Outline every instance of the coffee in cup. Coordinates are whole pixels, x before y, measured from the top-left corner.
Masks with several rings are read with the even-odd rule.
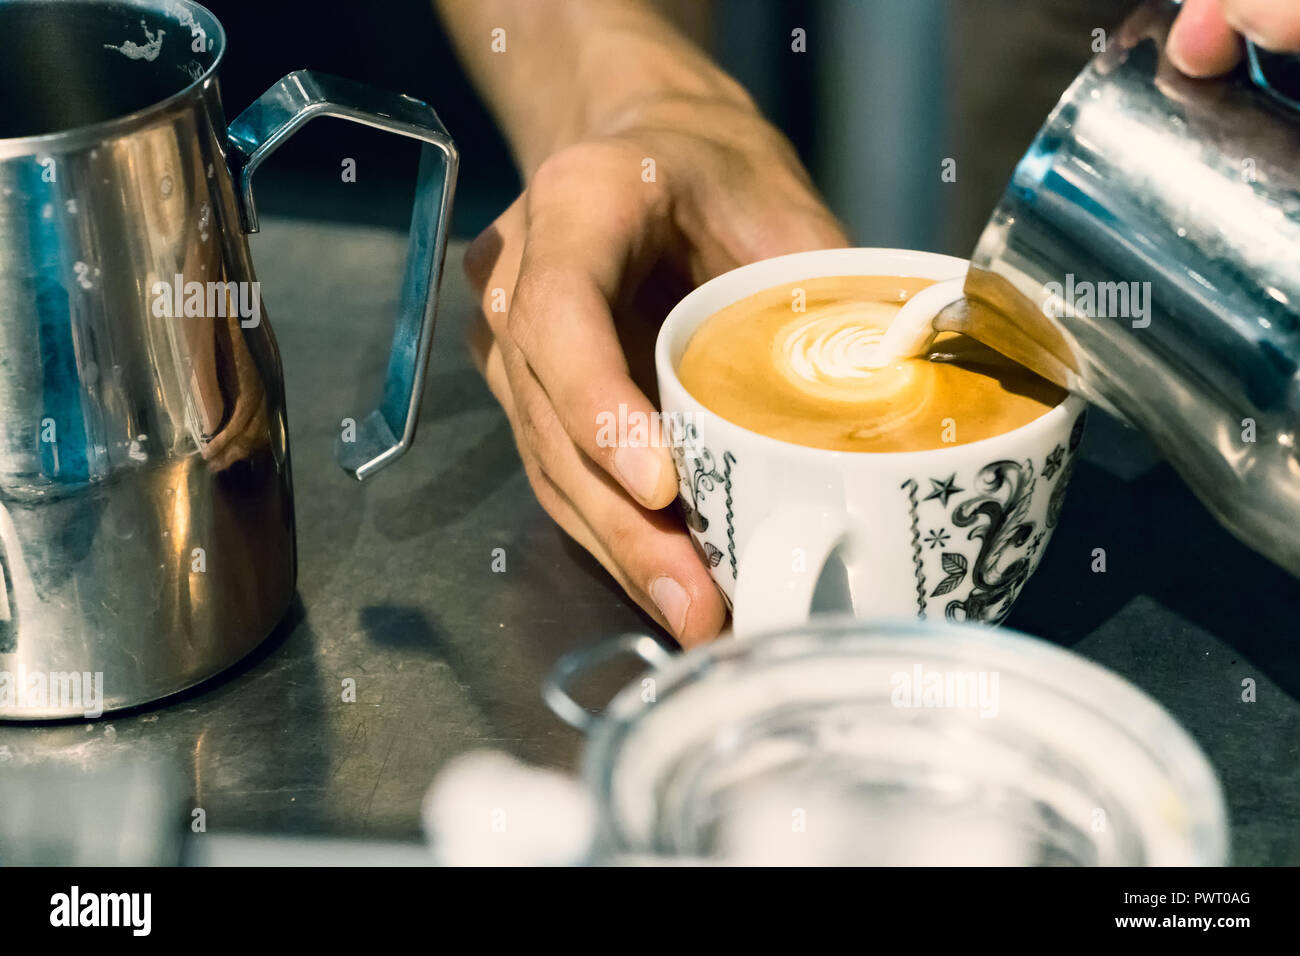
[[[935,280],[920,277],[843,275],[815,277],[783,283],[745,297],[713,314],[693,333],[676,370],[683,385],[704,407],[744,428],[787,442],[836,451],[863,452],[919,451],[972,442],[1008,432],[1038,418],[1065,399],[1064,390],[970,338],[948,332],[938,337],[925,356],[898,360],[876,368],[871,355],[903,303]]]

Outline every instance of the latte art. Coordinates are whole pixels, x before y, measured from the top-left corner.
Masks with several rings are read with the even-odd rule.
[[[846,308],[800,323],[785,335],[777,352],[789,361],[792,371],[807,381],[818,382],[848,378],[866,379],[874,371],[873,362],[876,348],[883,337],[882,330],[865,326],[853,321],[853,310]]]
[[[815,401],[847,404],[856,418],[853,424],[846,423],[847,438],[852,441],[867,441],[884,431],[896,429],[922,412],[930,395],[930,385],[924,381],[924,366],[905,360],[880,368],[876,360],[880,342],[898,306],[886,303],[847,302],[809,308],[778,331],[773,340],[772,364],[800,394]]]
[[[1063,400],[1065,392],[970,339],[953,335],[939,336],[928,355],[885,362],[881,342],[903,303],[933,282],[915,278],[842,276],[810,279],[766,290],[737,302],[706,320],[690,339],[677,367],[682,384],[708,409],[752,431],[797,444],[842,451],[900,451],[930,449],[988,438],[1029,422]]]

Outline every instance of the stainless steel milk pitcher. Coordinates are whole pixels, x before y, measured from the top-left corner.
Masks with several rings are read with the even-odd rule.
[[[1123,416],[1148,434],[1217,518],[1241,540],[1300,575],[1300,466],[1295,453],[1300,410],[1300,117],[1293,93],[1271,82],[1271,67],[1287,65],[1251,48],[1249,68],[1222,80],[1189,80],[1169,64],[1162,49],[1178,5],[1161,0],[1139,8],[1069,89],[1020,163],[973,256],[966,288],[970,311],[940,324],[964,330]]]
[[[217,77],[227,39],[211,12],[186,0],[0,0],[0,718],[33,719],[90,714],[147,702],[197,683],[237,661],[269,634],[291,604],[296,573],[294,513],[281,362],[252,265],[245,233],[258,230],[251,181],[260,162],[302,124],[317,115],[338,116],[419,140],[423,145],[397,328],[381,406],[338,443],[340,464],[361,479],[402,453],[413,437],[431,338],[457,162],[456,150],[433,110],[420,101],[308,71],[289,74],[226,127]]]

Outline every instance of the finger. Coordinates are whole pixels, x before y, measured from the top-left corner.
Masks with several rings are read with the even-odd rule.
[[[657,615],[686,647],[714,638],[725,621],[726,609],[714,583],[675,514],[643,508],[627,497],[619,486],[568,439],[546,395],[538,388],[510,394],[521,443],[535,455],[540,469],[569,502],[601,544],[601,550],[591,549],[598,559],[608,554],[608,562],[602,561],[636,601]]]
[[[851,243],[844,228],[800,175],[777,168],[734,170],[728,181],[691,181],[689,199],[673,210],[691,255],[686,265],[695,282],[700,283],[737,267],[775,256],[819,249],[845,247]]]
[[[626,592],[628,583],[620,568],[568,499],[543,470],[531,450],[525,444],[516,443],[527,478],[537,499],[547,513],[562,529],[616,578]],[[485,372],[493,392],[501,404],[513,431],[517,431],[517,414],[500,359],[499,349],[487,354]]]
[[[509,338],[521,352],[558,416],[560,426],[578,448],[614,478],[637,501],[651,510],[666,507],[676,496],[676,480],[671,458],[664,444],[655,407],[632,379],[610,310],[625,285],[636,285],[635,269],[650,258],[661,228],[651,188],[642,195],[636,164],[616,155],[586,156],[584,162],[540,169],[530,188],[528,232],[507,322]],[[590,169],[609,168],[622,159],[628,167],[628,178],[592,176]]]
[[[751,247],[747,251],[743,264],[752,261],[800,252],[849,246],[849,239],[842,225],[811,196],[794,216],[788,208],[767,209],[757,223]]]
[[[472,287],[478,295],[482,311],[496,334],[505,335],[504,325],[508,311],[508,298],[518,279],[519,265],[523,250],[526,221],[524,201],[521,196],[485,230],[468,245],[462,265]]]
[[[527,474],[540,503],[562,528],[601,563],[627,593],[685,646],[693,646],[715,637],[725,622],[726,609],[710,577],[674,516],[637,507],[568,440],[544,405],[545,397],[539,391],[522,403],[533,407],[524,412],[511,389],[501,349],[478,335],[475,344],[487,347],[482,357],[484,375],[514,428]],[[535,452],[536,442],[523,439],[525,416],[533,418],[532,429],[549,430],[560,448],[545,455],[550,464],[544,466]]]
[[[849,238],[844,227],[829,210],[802,168],[792,146],[787,145],[792,164],[778,172],[765,167],[751,169],[749,189],[742,195],[732,190],[715,190],[710,193],[716,202],[705,205],[710,217],[717,216],[716,201],[729,200],[734,208],[729,212],[742,226],[740,232],[747,245],[740,265],[756,259],[807,251],[848,246]]]
[[[624,585],[624,576],[605,548],[567,498],[540,466],[531,449],[517,441],[517,446],[530,484],[543,507],[568,535],[592,555]],[[485,323],[480,320],[471,333],[472,350],[478,367],[494,396],[501,406],[516,437],[519,431],[519,414],[513,397],[500,350]]]
[[[1294,0],[1221,0],[1224,16],[1231,27],[1262,48],[1277,52],[1300,52],[1300,8]]]
[[[494,223],[471,243],[464,257],[465,271],[480,298],[481,320],[471,326],[471,350],[480,366],[480,372],[486,374],[482,362],[491,346],[499,349],[507,381],[507,392],[520,392],[525,389],[540,387],[517,346],[511,339],[507,328],[510,295],[518,281],[526,227],[526,212],[522,197],[514,202]]]
[[[486,378],[485,360],[493,349],[504,379],[494,391],[503,405],[508,397],[512,408],[519,404],[512,396],[542,391],[541,385],[508,330],[509,300],[518,282],[526,225],[525,203],[520,198],[472,243],[465,256],[465,271],[480,295],[482,321],[474,323],[471,329],[471,351]],[[522,455],[526,451],[534,459],[545,459],[555,444],[554,437],[534,428],[532,420],[516,412],[511,423]],[[544,469],[547,462],[539,460],[537,465]]]
[[[466,256],[465,268],[484,300],[484,314],[470,328],[470,351],[510,422],[530,483],[543,507],[569,535],[597,559],[637,603],[687,646],[715,637],[725,621],[726,608],[675,516],[661,515],[653,521],[583,457],[561,427],[544,391],[510,339],[499,340],[493,330],[504,332],[500,313],[489,310],[495,290],[506,286],[518,272],[517,248],[522,208],[513,207],[479,238]],[[596,529],[584,516],[588,508],[598,508]],[[550,475],[562,474],[571,490],[564,490]],[[603,542],[604,535],[617,541],[616,553]]]
[[[1242,55],[1239,37],[1226,18],[1219,0],[1186,0],[1170,32],[1166,49],[1169,58],[1178,69],[1192,77],[1208,77],[1221,75],[1230,71],[1239,63]]]
[[[812,250],[845,247],[850,243],[843,227],[811,197],[791,196],[788,204],[773,206],[763,202],[755,202],[747,209],[734,211],[732,222],[736,223],[727,242],[729,262],[723,270],[773,257]]]

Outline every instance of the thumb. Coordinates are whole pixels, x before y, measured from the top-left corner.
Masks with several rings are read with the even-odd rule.
[[[1241,59],[1241,45],[1239,37],[1226,18],[1218,0],[1186,0],[1169,35],[1166,50],[1171,62],[1186,75],[1199,78],[1222,75],[1233,69]]]

